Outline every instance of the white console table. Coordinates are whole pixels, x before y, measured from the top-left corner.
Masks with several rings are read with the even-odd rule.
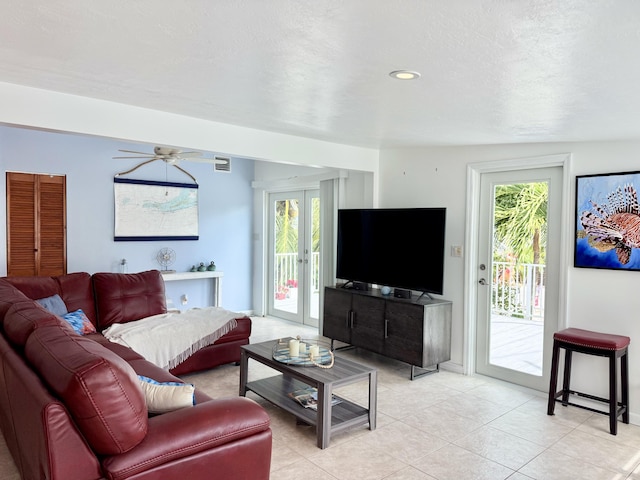
[[[165,282],[172,281],[196,280],[205,279],[203,280],[211,279],[213,284],[213,306],[221,306],[221,280],[224,274],[219,271],[205,271],[203,272],[184,272],[166,273],[162,272],[162,276]]]

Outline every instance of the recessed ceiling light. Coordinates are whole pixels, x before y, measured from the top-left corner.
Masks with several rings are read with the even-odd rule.
[[[404,70],[397,70],[389,73],[390,76],[397,79],[402,80],[410,80],[417,79],[422,75],[419,73],[414,71]]]

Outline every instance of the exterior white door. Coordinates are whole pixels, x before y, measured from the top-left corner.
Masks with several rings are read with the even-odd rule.
[[[561,229],[562,167],[547,167],[535,169],[482,173],[480,181],[480,210],[478,234],[476,360],[476,372],[546,392],[548,383],[553,332],[557,329]]]
[[[320,202],[318,189],[269,194],[269,229],[270,233],[269,250],[268,314],[306,325],[318,327],[319,321],[319,277],[320,255]]]

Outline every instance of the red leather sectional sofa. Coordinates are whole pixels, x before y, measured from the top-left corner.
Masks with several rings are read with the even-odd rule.
[[[243,397],[212,399],[195,387],[196,405],[157,415],[150,415],[136,375],[143,375],[159,382],[179,382],[178,375],[240,360],[240,345],[247,343],[251,328],[250,318],[240,319],[237,327],[210,346],[202,349],[170,372],[153,365],[131,349],[108,341],[99,332],[113,323],[132,321],[165,311],[164,283],[158,270],[134,274],[74,273],[57,277],[0,277],[0,428],[23,479],[81,480],[110,479],[187,479],[264,480],[269,478],[272,440],[268,414],[256,402]],[[59,294],[70,312],[81,308],[96,327],[98,333],[79,335],[64,320],[41,307],[35,300]]]

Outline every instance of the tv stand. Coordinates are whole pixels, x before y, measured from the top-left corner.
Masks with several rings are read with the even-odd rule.
[[[335,340],[366,349],[411,365],[410,380],[432,373],[438,372],[440,363],[450,360],[451,328],[451,317],[452,305],[451,301],[412,296],[407,299],[381,295],[379,288],[368,291],[347,290],[333,287],[325,287],[323,326],[323,335],[332,340],[332,347]]]
[[[433,300],[434,298],[427,292],[423,292],[418,298],[419,301],[423,296],[426,296],[429,300]]]

